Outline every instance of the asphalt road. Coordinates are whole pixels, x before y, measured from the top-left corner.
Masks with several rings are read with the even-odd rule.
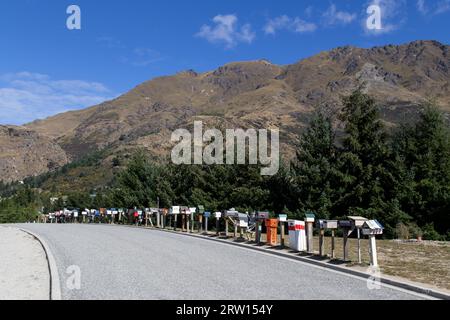
[[[55,258],[59,274],[63,299],[123,299],[132,300],[147,299],[232,300],[243,299],[254,300],[273,299],[277,300],[334,299],[394,300],[399,299],[419,299],[417,295],[391,287],[382,286],[380,290],[368,290],[366,280],[303,263],[216,242],[161,231],[102,225],[48,225],[28,224],[19,226],[36,233],[46,241]],[[73,273],[66,273],[69,266],[77,266],[81,272],[81,289],[73,289]]]

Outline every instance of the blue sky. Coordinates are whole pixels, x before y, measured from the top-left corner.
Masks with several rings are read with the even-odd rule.
[[[350,45],[365,47],[388,44],[399,44],[420,39],[434,39],[449,45],[450,15],[450,0],[304,0],[244,0],[164,0],[2,0],[0,7],[0,124],[19,124],[65,111],[87,107],[117,96],[131,89],[142,82],[161,75],[168,75],[184,70],[208,71],[231,61],[266,59],[278,64],[288,64],[337,46]],[[366,29],[367,9],[372,4],[380,5],[383,30],[375,32]],[[67,7],[73,3],[81,8],[81,30],[67,30]]]

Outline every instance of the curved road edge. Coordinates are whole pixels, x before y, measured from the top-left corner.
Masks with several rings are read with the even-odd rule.
[[[36,239],[41,245],[46,255],[50,276],[50,300],[62,300],[61,288],[58,270],[56,262],[54,257],[49,247],[44,239],[35,233],[23,228],[17,228],[20,230],[30,235]]]

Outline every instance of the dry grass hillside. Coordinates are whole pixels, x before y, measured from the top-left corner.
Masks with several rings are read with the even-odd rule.
[[[417,117],[420,104],[427,99],[434,98],[443,110],[450,111],[450,47],[433,41],[418,41],[400,46],[391,45],[369,49],[349,47],[337,48],[287,66],[278,66],[264,60],[249,62],[230,63],[213,71],[199,74],[194,71],[186,71],[172,76],[157,78],[142,84],[118,98],[84,110],[65,113],[43,120],[30,123],[26,127],[56,142],[71,160],[80,158],[93,151],[107,148],[113,151],[141,147],[148,149],[153,155],[165,155],[171,150],[170,135],[174,129],[192,127],[194,120],[203,120],[207,126],[222,128],[280,128],[283,153],[288,157],[293,154],[294,145],[314,109],[326,103],[337,114],[340,104],[340,98],[363,84],[368,92],[376,98],[380,105],[381,115],[389,125],[412,121]],[[21,175],[4,173],[7,178],[21,178],[33,173],[24,171]],[[0,163],[4,162],[7,157],[3,157]]]

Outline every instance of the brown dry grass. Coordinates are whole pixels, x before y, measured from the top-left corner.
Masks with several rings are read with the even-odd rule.
[[[408,243],[389,240],[377,240],[377,245],[379,264],[383,273],[387,275],[401,277],[411,281],[427,284],[440,288],[450,290],[450,242],[430,242],[426,241],[421,243],[408,242]],[[370,262],[369,253],[369,242],[366,238],[361,241],[361,249],[363,266],[368,266]],[[357,239],[349,239],[349,250],[350,260],[354,262],[349,265],[354,265],[358,261],[357,254]],[[342,238],[336,237],[336,259],[343,259],[343,247]],[[325,247],[325,253],[331,255],[331,238],[326,236]],[[314,240],[314,249],[318,252],[319,244],[319,240],[316,236]]]

